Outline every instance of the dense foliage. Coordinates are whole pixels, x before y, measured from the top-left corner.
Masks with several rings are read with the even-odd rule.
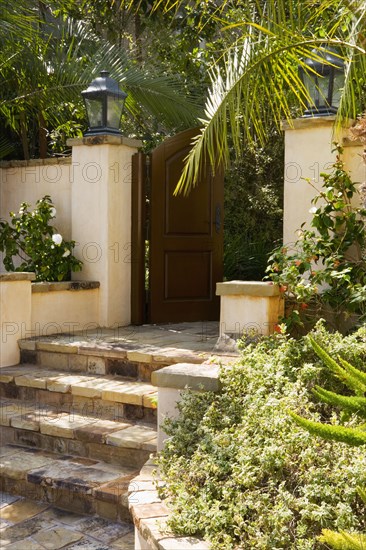
[[[45,196],[37,201],[35,209],[31,210],[29,203],[22,203],[18,212],[10,212],[11,222],[0,218],[0,251],[5,253],[3,261],[5,268],[9,271],[35,272],[37,281],[61,281],[70,279],[72,271],[76,272],[82,270],[82,262],[72,254],[75,245],[75,241],[66,241],[53,225],[52,221],[56,215],[56,210],[49,196]]]
[[[163,476],[169,482],[166,492],[174,511],[170,524],[177,534],[197,534],[211,541],[214,549],[266,549],[307,550],[326,547],[317,539],[323,529],[351,531],[366,529],[366,508],[357,492],[357,487],[366,484],[366,454],[364,448],[351,448],[341,443],[324,441],[311,435],[295,424],[289,414],[289,409],[314,420],[327,420],[335,426],[345,421],[330,408],[313,400],[310,390],[315,384],[322,385],[329,376],[310,344],[308,336],[296,341],[283,334],[243,348],[241,359],[235,366],[221,369],[222,390],[217,393],[186,393],[180,405],[181,417],[176,421],[168,422],[167,431],[171,437],[160,459]],[[366,359],[366,327],[343,339],[339,333],[330,334],[320,325],[311,334],[320,344],[364,371]],[[330,387],[337,392],[340,383],[335,379]],[[346,421],[351,426],[356,423],[352,417]]]
[[[245,150],[241,158],[234,160],[225,175],[225,200],[224,209],[225,213],[224,228],[224,277],[228,280],[260,280],[264,277],[269,255],[273,249],[282,238],[282,214],[284,161],[282,137],[273,129],[270,133],[268,141],[265,147],[256,146]]]

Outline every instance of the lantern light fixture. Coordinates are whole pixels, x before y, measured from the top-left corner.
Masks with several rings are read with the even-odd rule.
[[[91,136],[100,134],[121,135],[120,126],[120,122],[127,94],[120,89],[118,82],[109,76],[109,71],[102,70],[99,77],[95,78],[88,87],[87,89],[81,92],[85,105],[88,121],[88,129],[84,136]]]
[[[325,46],[321,49],[313,49],[312,52],[315,56],[304,59],[303,65],[299,66],[299,76],[308,93],[310,100],[304,113],[303,117],[323,116],[327,116],[336,114],[339,107],[342,90],[345,79],[345,64],[334,49],[330,47]]]

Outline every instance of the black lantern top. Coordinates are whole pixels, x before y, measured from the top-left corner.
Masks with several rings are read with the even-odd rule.
[[[97,78],[93,80],[87,89],[81,92],[84,100],[88,118],[89,126],[88,131],[84,134],[85,136],[103,134],[121,135],[120,126],[120,122],[125,101],[127,94],[120,89],[117,81],[110,77],[108,71],[103,70]]]
[[[341,91],[344,85],[345,73],[345,65],[343,60],[335,54],[334,48],[321,49],[323,50],[315,49],[311,51],[314,53],[314,58],[307,58],[303,61],[307,68],[299,67],[299,74],[302,81],[306,88],[311,99],[304,114],[305,117],[314,116],[325,116],[335,114],[337,111],[340,103]]]

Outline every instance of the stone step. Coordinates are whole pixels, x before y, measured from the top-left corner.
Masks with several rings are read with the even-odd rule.
[[[53,406],[59,412],[72,412],[83,415],[90,415],[113,420],[124,418],[129,419],[143,419],[149,422],[156,422],[156,388],[148,383],[109,375],[95,375],[84,373],[75,373],[71,374],[31,364],[21,364],[16,366],[0,369],[0,395],[5,398],[31,402]]]
[[[134,527],[130,522],[114,521],[96,516],[87,516],[63,510],[46,503],[42,503],[18,496],[0,492],[1,546],[13,550],[60,550],[66,548],[70,550],[134,550]]]
[[[112,465],[95,459],[82,458],[33,449],[27,449],[14,445],[6,445],[0,448],[0,490],[13,495],[22,496],[34,500],[47,503],[62,509],[83,514],[96,514],[104,518],[115,520],[129,521],[127,489],[130,481],[138,472],[138,468]]]
[[[67,412],[61,412],[56,408],[32,402],[22,402],[18,400],[5,400],[1,402],[0,413],[1,439],[2,444],[16,444],[52,452],[56,452],[101,460],[119,465],[142,466],[152,452],[156,451],[157,440],[156,427],[152,424],[131,422],[121,419],[107,420],[88,414],[79,414],[73,411]]]
[[[187,362],[200,364],[209,357],[212,346],[199,341],[198,336],[190,337],[185,334],[178,334],[175,339],[171,336],[177,331],[171,330],[159,333],[156,328],[152,330],[152,334],[142,332],[140,339],[134,332],[140,327],[127,327],[118,329],[121,333],[120,337],[106,334],[89,336],[84,333],[64,334],[49,336],[42,336],[19,340],[22,363],[30,363],[54,369],[70,372],[80,372],[92,374],[111,375],[116,374],[120,376],[148,382],[151,378],[151,373],[165,366],[177,363]]]

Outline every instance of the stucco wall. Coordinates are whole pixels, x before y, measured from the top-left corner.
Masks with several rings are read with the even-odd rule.
[[[74,168],[70,157],[65,159],[54,159],[0,162],[0,217],[9,219],[9,211],[18,211],[21,202],[27,202],[34,206],[37,200],[49,194],[55,205],[57,212],[54,224],[62,235],[67,239],[71,239],[71,187]]]
[[[71,240],[71,186],[74,168],[71,163],[71,157],[62,159],[51,159],[23,161],[16,161],[0,162],[0,217],[10,221],[9,212],[18,212],[21,202],[28,202],[33,209],[37,200],[49,194],[56,208],[56,217],[53,224],[66,240]],[[0,251],[0,268],[3,269],[3,255]]]

